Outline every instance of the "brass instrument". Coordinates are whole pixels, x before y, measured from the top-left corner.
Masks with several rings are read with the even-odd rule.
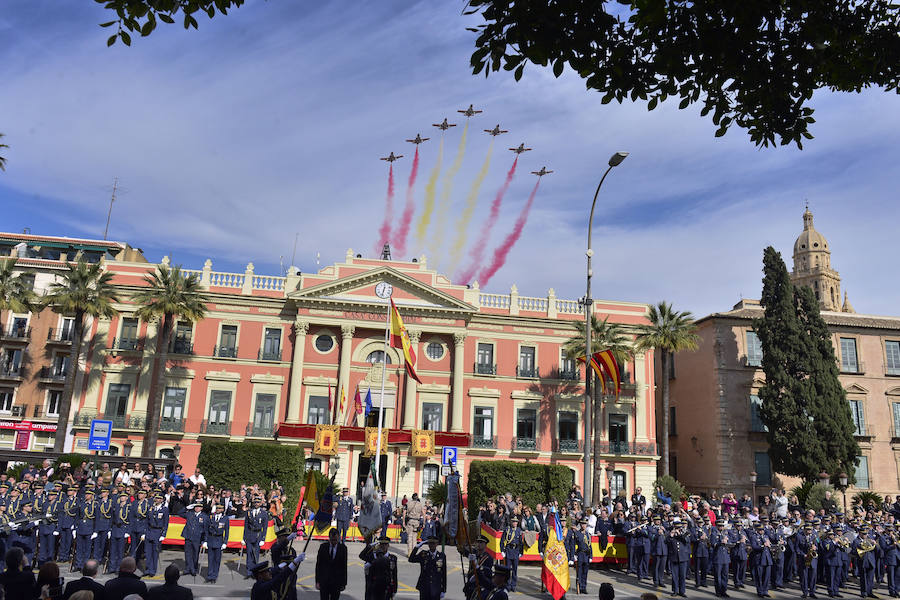
[[[805,561],[805,565],[807,568],[811,567],[812,561],[818,557],[817,546],[811,543],[809,550],[806,554]]]
[[[845,536],[835,537],[834,541],[837,545],[842,547],[845,550],[849,548],[850,544],[849,540],[845,537]]]
[[[649,523],[644,523],[630,529],[625,532],[626,534],[630,534],[642,528],[649,526]]]
[[[862,538],[857,549],[857,554],[861,557],[868,552],[870,552],[875,549],[875,542],[869,538]]]

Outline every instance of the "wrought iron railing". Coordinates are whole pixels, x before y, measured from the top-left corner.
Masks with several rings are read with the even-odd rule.
[[[258,360],[263,361],[282,361],[282,352],[280,348],[276,350],[272,350],[260,349],[258,355]]]
[[[484,448],[486,449],[491,448],[497,449],[497,436],[483,437],[485,436],[473,436],[471,439],[471,448]]]
[[[114,338],[113,341],[112,348],[117,350],[134,351],[138,351],[142,349],[143,343],[139,338]]]
[[[528,368],[517,366],[516,373],[518,378],[539,378],[540,374],[539,367],[534,367]]]
[[[6,365],[0,364],[0,377],[9,378],[18,378],[22,377],[22,369],[21,365],[17,365],[7,364]]]
[[[80,427],[90,427],[92,419],[100,419],[112,421],[114,429],[136,430],[141,431],[146,428],[146,415],[143,413],[131,413],[123,415],[107,415],[93,411],[88,412],[77,412],[73,421],[73,426]]]
[[[274,434],[274,425],[258,425],[254,423],[248,423],[246,430],[246,436],[251,437],[258,437],[271,438]]]
[[[474,366],[474,370],[475,374],[496,375],[497,371],[496,364],[492,364],[486,363],[476,362]]]
[[[557,439],[555,445],[555,451],[563,453],[583,453],[583,445],[582,440],[569,440],[571,439],[561,440]]]
[[[581,376],[579,372],[575,370],[568,370],[566,371],[559,371],[558,374],[557,379],[561,380],[572,381],[577,381],[581,379]]]
[[[231,424],[230,421],[222,422],[211,422],[205,419],[201,424],[201,429],[200,433],[210,435],[230,435],[230,428]]]
[[[29,338],[31,333],[31,327],[13,325],[4,330],[5,329],[0,328],[0,337],[11,340],[24,340]]]
[[[539,438],[535,437],[521,437],[517,436],[512,438],[511,445],[511,450],[516,451],[537,451],[539,447]]]
[[[73,341],[74,333],[74,329],[70,327],[68,328],[50,328],[48,331],[48,335],[47,340],[51,342],[70,343]]]
[[[236,358],[237,350],[236,352],[236,347],[226,346],[216,346],[213,353],[215,357],[226,358]]]
[[[169,418],[165,419],[161,419],[159,425],[159,430],[163,432],[184,432],[184,419],[178,419]]]
[[[631,442],[603,441],[600,445],[600,452],[603,454],[626,455],[634,455],[649,456],[659,454],[657,443],[644,442],[640,443],[636,442]]]
[[[57,383],[64,383],[67,376],[66,370],[54,367],[42,367],[40,374],[40,379],[46,381]]]
[[[187,355],[193,355],[194,353],[193,345],[190,341],[186,340],[181,340],[177,339],[172,342],[170,353],[174,354]]]

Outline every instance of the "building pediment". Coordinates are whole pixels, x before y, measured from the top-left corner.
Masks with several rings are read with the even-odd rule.
[[[381,282],[386,282],[394,288],[393,296],[394,301],[403,313],[443,313],[455,314],[460,318],[465,318],[478,311],[475,307],[441,290],[425,284],[414,278],[390,267],[382,267],[343,278],[290,292],[287,297],[299,307],[326,309],[343,309],[383,307],[386,301],[375,294],[375,286]]]

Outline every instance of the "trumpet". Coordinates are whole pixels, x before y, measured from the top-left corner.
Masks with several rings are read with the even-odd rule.
[[[840,536],[835,538],[835,543],[845,549],[849,548],[850,544],[849,540],[844,536]]]

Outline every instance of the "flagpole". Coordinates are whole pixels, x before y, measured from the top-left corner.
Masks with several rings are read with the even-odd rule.
[[[380,481],[380,455],[382,440],[382,432],[384,413],[384,399],[388,353],[388,349],[391,321],[391,307],[390,300],[388,300],[387,307],[387,316],[384,340],[382,368],[381,389],[378,423],[377,440],[375,460],[375,476],[376,482],[382,491],[387,491],[384,482]]]

